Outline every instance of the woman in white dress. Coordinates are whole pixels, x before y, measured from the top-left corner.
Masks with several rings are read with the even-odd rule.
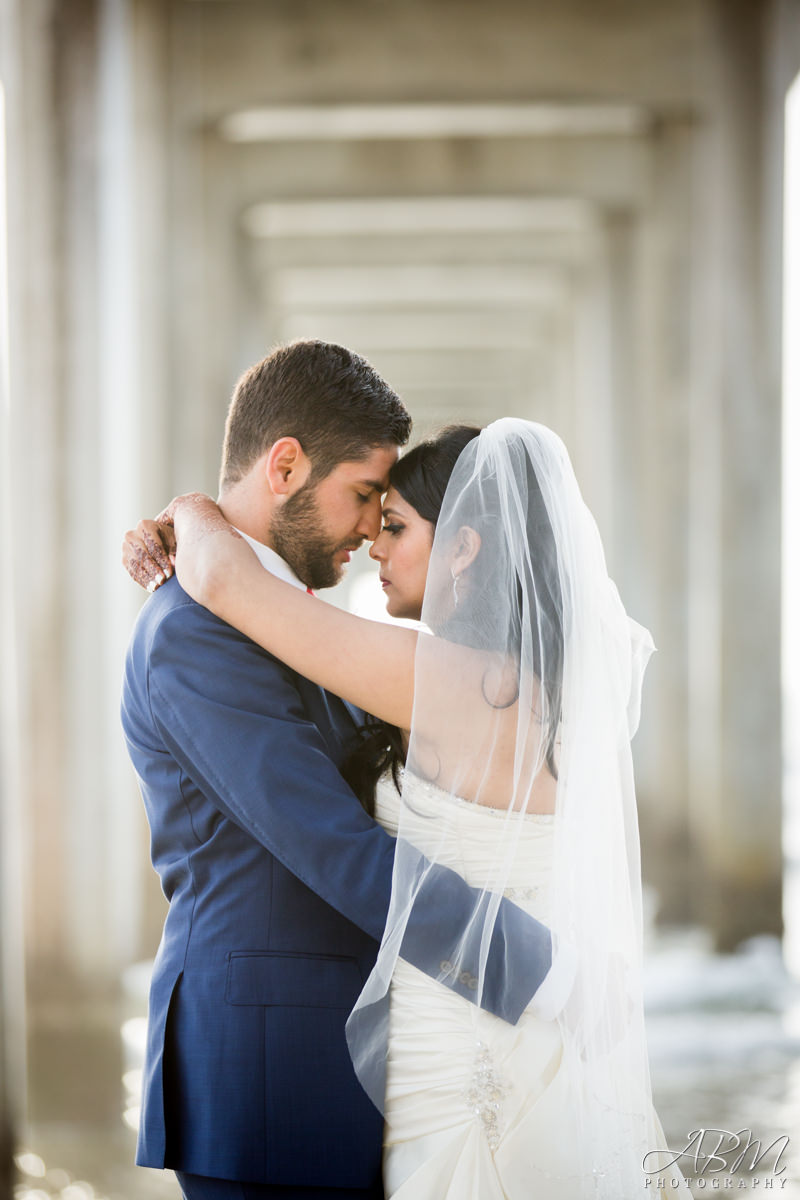
[[[383,529],[369,553],[378,561],[390,615],[422,620],[421,632],[364,621],[304,595],[267,573],[208,498],[186,497],[166,510],[177,536],[177,573],[186,592],[303,674],[374,715],[351,765],[352,784],[397,841],[390,914],[377,962],[347,1026],[358,1078],[386,1116],[384,1181],[391,1200],[618,1200],[670,1192],[682,1185],[652,1105],[641,996],[641,883],[630,739],[637,725],[642,674],[652,646],[648,633],[628,619],[606,569],[597,528],[583,503],[566,450],[555,434],[541,425],[506,418],[481,431],[459,426],[412,451],[397,463],[383,506]],[[528,1009],[513,1027],[463,999],[446,984],[457,978],[480,998],[484,988],[502,992],[503,978],[465,975],[463,962],[484,962],[501,896],[507,896],[552,929],[555,967],[575,975],[567,1003],[550,1021]],[[439,981],[422,974],[402,959],[403,934],[413,906],[427,904],[426,882],[433,864],[444,864],[463,875],[479,896],[455,943],[442,943]],[[144,585],[159,569],[140,562],[131,572]]]

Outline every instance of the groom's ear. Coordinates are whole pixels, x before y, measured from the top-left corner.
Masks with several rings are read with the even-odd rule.
[[[311,464],[299,441],[292,437],[284,437],[277,440],[266,454],[264,466],[265,475],[273,495],[287,497],[295,493],[307,482],[311,472]]]

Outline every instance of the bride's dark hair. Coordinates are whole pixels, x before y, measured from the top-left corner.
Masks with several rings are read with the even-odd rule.
[[[449,480],[462,451],[481,432],[479,427],[468,425],[451,425],[417,445],[399,459],[390,473],[390,484],[415,511],[435,529]],[[374,795],[377,781],[389,768],[399,789],[399,771],[405,760],[401,730],[375,718],[369,716],[359,731],[359,741],[341,768],[341,773],[369,813],[374,814]]]
[[[518,442],[515,447],[517,517],[527,533],[528,554],[512,559],[509,543],[503,532],[505,520],[496,472],[482,478],[481,507],[468,522],[480,536],[480,553],[469,573],[469,585],[461,604],[450,613],[436,633],[453,642],[488,651],[495,651],[517,665],[515,686],[510,689],[507,677],[500,691],[493,688],[491,698],[484,689],[484,700],[494,708],[507,708],[518,700],[522,646],[528,645],[529,665],[539,682],[542,700],[538,719],[542,727],[545,764],[553,777],[558,778],[556,758],[561,715],[564,656],[564,615],[556,538],[534,464]],[[505,581],[509,594],[509,606],[496,610],[498,581]],[[538,636],[526,640],[522,629],[533,626]]]

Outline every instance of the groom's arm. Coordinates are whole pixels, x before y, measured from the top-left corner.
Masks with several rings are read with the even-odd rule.
[[[188,601],[165,614],[154,634],[150,652],[149,695],[152,715],[168,749],[188,776],[223,813],[258,840],[315,893],[374,938],[380,941],[388,913],[395,842],[367,815],[330,758],[319,730],[308,718],[289,669],[202,608]],[[483,1007],[514,1023],[541,985],[551,965],[550,931],[506,900],[502,900],[484,971]],[[430,873],[426,903],[415,905],[403,942],[402,955],[433,978],[442,975],[442,945],[456,945],[475,907],[476,894],[457,873],[438,867]],[[442,980],[472,1002],[476,1000],[468,981],[479,973],[477,961],[462,963],[464,978]]]

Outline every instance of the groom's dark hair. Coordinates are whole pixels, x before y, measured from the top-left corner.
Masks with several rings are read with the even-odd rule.
[[[365,358],[341,346],[312,339],[281,345],[243,374],[236,385],[227,415],[220,481],[221,491],[239,481],[279,437],[296,437],[311,462],[314,482],[326,477],[340,462],[362,459],[372,448],[384,445],[405,445],[410,434],[411,419],[400,399]]]

